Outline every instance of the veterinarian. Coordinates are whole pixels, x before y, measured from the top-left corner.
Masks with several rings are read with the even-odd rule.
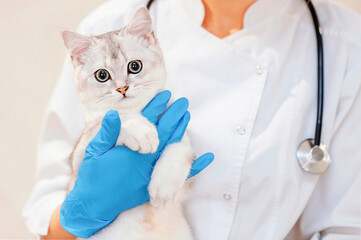
[[[185,212],[197,240],[254,239],[320,239],[324,240],[343,239],[360,239],[361,163],[361,48],[361,16],[327,0],[313,0],[320,29],[304,0],[230,0],[226,1],[208,0],[155,0],[150,8],[155,27],[155,33],[163,50],[173,96],[185,96],[189,100],[192,119],[187,129],[198,157],[189,176],[195,176],[189,199],[185,202]],[[50,104],[39,149],[36,184],[23,213],[29,230],[41,239],[74,239],[78,236],[88,237],[111,222],[109,217],[147,201],[146,180],[132,177],[131,186],[121,181],[135,173],[135,168],[118,169],[102,164],[108,176],[114,176],[115,183],[100,177],[90,183],[89,178],[97,169],[91,164],[87,164],[82,176],[77,177],[83,189],[65,195],[70,176],[69,156],[82,128],[82,108],[77,98],[72,80],[72,67],[68,58]],[[89,36],[122,28],[136,8],[147,3],[143,0],[113,0],[105,3],[84,20],[78,31]],[[160,136],[165,144],[180,140],[188,122],[180,121],[188,109],[184,101],[175,102],[162,117],[163,121],[155,121],[166,107],[169,93],[164,92],[154,98],[142,113],[165,131]],[[99,153],[107,152],[103,157],[112,160],[112,156],[122,159],[132,160],[135,156],[117,152],[112,147],[122,125],[117,116],[110,113],[106,115],[99,133],[88,146],[90,157],[101,157]],[[315,145],[313,141],[316,118],[318,126],[323,121],[320,142]],[[75,217],[62,218],[67,232],[60,222],[59,210],[61,206]],[[319,43],[315,34],[315,27],[323,41],[323,61],[320,65]],[[74,207],[71,203],[74,199],[85,203]],[[324,81],[324,86],[320,85],[320,72]],[[116,189],[129,186],[121,193]],[[212,151],[216,157],[211,165],[214,156],[206,151]],[[152,165],[158,159],[151,158]],[[319,118],[320,108],[324,115]]]

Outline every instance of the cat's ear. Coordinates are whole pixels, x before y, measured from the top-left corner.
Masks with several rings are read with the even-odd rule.
[[[150,39],[153,38],[153,31],[152,20],[150,15],[149,12],[145,6],[142,6],[136,10],[125,29],[126,34],[132,34],[146,39]]]
[[[62,37],[70,55],[74,63],[82,63],[81,60],[81,55],[86,51],[87,51],[92,43],[92,40],[88,37],[75,32],[70,31],[66,30],[62,30]]]

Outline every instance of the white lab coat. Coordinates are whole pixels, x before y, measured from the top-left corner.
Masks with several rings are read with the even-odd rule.
[[[188,97],[190,103],[191,121],[188,129],[196,154],[212,151],[216,158],[210,166],[196,177],[189,199],[185,205],[185,211],[197,240],[254,239],[294,239],[292,232],[302,232],[302,239],[360,239],[361,137],[361,17],[355,13],[329,1],[314,1],[323,29],[325,56],[325,97],[322,142],[328,146],[333,164],[324,175],[315,175],[304,172],[299,166],[295,155],[298,144],[303,140],[314,136],[316,113],[316,88],[317,84],[316,43],[313,23],[308,9],[303,0],[259,0],[248,9],[244,21],[244,29],[221,40],[200,27],[205,13],[200,0],[156,0],[151,10],[155,24],[155,30],[163,49],[168,73],[168,79],[175,95]],[[63,201],[70,172],[68,157],[82,128],[82,108],[77,98],[72,81],[72,66],[67,60],[49,107],[44,130],[39,146],[36,184],[24,211],[27,227],[35,234],[46,234],[52,212]],[[134,10],[146,0],[114,0],[105,3],[84,20],[79,31],[85,34],[98,34],[123,27]]]

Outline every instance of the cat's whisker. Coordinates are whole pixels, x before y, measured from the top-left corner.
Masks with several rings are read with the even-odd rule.
[[[96,100],[96,104],[97,104],[105,100],[107,100],[111,98],[112,97],[114,96],[112,95],[105,95],[103,98],[97,101]]]
[[[154,84],[142,84],[144,85],[139,85],[134,87],[133,90],[137,90],[140,89],[141,90],[145,88],[147,89],[154,88]]]
[[[145,86],[154,85],[156,81],[148,81],[140,83],[139,83],[134,86],[136,87],[140,87]]]
[[[154,86],[155,83],[153,82],[148,82],[150,83],[145,83],[140,86]]]

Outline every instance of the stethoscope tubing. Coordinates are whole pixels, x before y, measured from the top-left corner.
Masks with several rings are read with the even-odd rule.
[[[319,146],[321,142],[321,137],[323,117],[323,112],[324,80],[323,47],[322,30],[321,26],[320,26],[317,14],[315,9],[311,1],[312,0],[305,0],[309,8],[312,17],[316,35],[317,45],[317,50],[318,66],[317,70],[318,82],[317,87],[318,85],[317,96],[317,114],[316,119],[315,136],[315,140],[314,145]]]
[[[154,1],[155,0],[149,0],[146,5],[146,8],[149,10]]]

